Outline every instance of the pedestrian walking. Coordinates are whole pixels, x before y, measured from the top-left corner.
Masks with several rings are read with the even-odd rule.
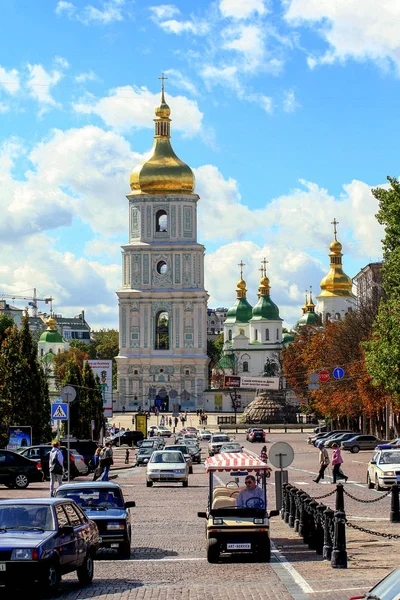
[[[106,442],[105,446],[101,451],[99,456],[99,460],[101,472],[100,481],[108,481],[109,477],[109,472],[110,468],[113,463],[113,451],[110,442]]]
[[[347,483],[348,477],[342,472],[341,465],[343,464],[343,460],[339,446],[334,442],[332,445],[333,452],[332,453],[332,458],[331,462],[333,467],[333,483],[335,484],[337,478],[344,478]]]
[[[322,441],[317,444],[317,446],[319,450],[319,466],[320,464],[319,472],[316,478],[317,479],[312,480],[316,483],[319,483],[320,479],[324,479],[324,473],[330,462],[328,453],[325,447],[324,446],[324,442]]]
[[[259,459],[266,463],[268,462],[268,459],[267,448],[265,444],[261,450]]]
[[[129,448],[127,448],[125,454],[125,464],[129,464],[129,457],[130,455]]]
[[[99,455],[102,449],[101,447],[98,447],[95,452],[93,459],[94,470],[93,477],[93,481],[97,481],[96,480],[100,475]]]
[[[175,429],[178,425],[178,422],[179,420],[177,416],[175,416],[174,419],[174,423]]]
[[[55,496],[55,484],[62,485],[62,480],[64,469],[64,459],[62,451],[60,449],[60,441],[56,441],[52,443],[52,449],[50,452],[49,460],[50,482],[50,495],[51,497]]]

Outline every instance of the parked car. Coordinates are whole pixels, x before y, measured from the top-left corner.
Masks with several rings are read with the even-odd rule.
[[[324,443],[324,447],[329,448],[331,448],[333,443],[337,443],[340,446],[341,442],[346,441],[359,434],[353,432],[351,433],[346,433],[336,434],[326,439]]]
[[[139,447],[136,457],[136,466],[147,465],[148,462],[151,456],[154,451],[154,447],[141,447],[140,449]]]
[[[207,440],[207,441],[211,439],[212,433],[208,430],[199,430],[197,433],[198,440],[200,441]]]
[[[367,484],[369,489],[376,488],[376,490],[381,490],[386,487],[390,487],[396,483],[400,483],[400,449],[396,446],[389,444],[384,444],[376,447],[372,457],[367,468]]]
[[[123,430],[112,436],[106,439],[106,441],[110,441],[113,446],[117,446],[124,445],[132,446],[137,445],[137,442],[144,439],[144,434],[140,431]]]
[[[362,596],[354,596],[349,599],[351,600],[362,600],[360,599],[369,600],[397,600],[400,593],[400,569],[397,568],[387,575],[378,583]]]
[[[11,499],[0,502],[0,553],[1,559],[0,584],[5,585],[8,590],[5,597],[17,597],[14,590],[19,584],[27,586],[37,583],[42,593],[52,595],[57,592],[62,575],[76,571],[80,584],[86,585],[92,582],[94,571],[94,555],[100,544],[98,528],[73,501],[61,498],[41,498],[39,499]],[[18,457],[22,460],[29,460],[23,457]]]
[[[223,444],[223,445],[220,449],[220,453],[233,453],[242,452],[243,448],[240,443],[236,442],[228,442],[230,443]]]
[[[154,433],[154,435],[159,435],[163,437],[171,437],[172,435],[172,431],[166,427],[160,426],[154,426],[154,425],[149,428],[149,432],[152,430]]]
[[[192,455],[190,452],[189,448],[184,444],[177,444],[173,445],[167,445],[164,450],[173,451],[178,451],[182,453],[188,465],[189,470],[189,474],[193,474],[193,462]]]
[[[191,455],[192,461],[194,463],[200,464],[201,462],[201,451],[196,441],[189,440],[185,439],[185,444],[189,451]]]
[[[309,443],[315,446],[321,441],[325,441],[330,437],[335,434],[344,433],[351,433],[351,431],[349,430],[345,430],[341,429],[343,430],[333,430],[328,432],[324,432],[313,436],[309,436],[308,439],[308,443]]]
[[[85,462],[90,472],[94,471],[93,457],[97,448],[99,447],[99,443],[89,439],[85,440],[81,440],[74,438],[70,438],[70,448],[76,450],[79,454],[83,456]],[[66,447],[67,447],[68,440],[64,438],[61,438],[60,443]]]
[[[219,452],[221,447],[223,444],[231,441],[228,435],[224,434],[213,434],[210,440],[208,447],[208,453],[210,457],[213,456]]]
[[[38,445],[17,449],[20,455],[35,461],[39,461],[45,477],[46,479],[50,479],[49,466],[50,452],[53,446],[49,445]],[[88,468],[85,463],[82,455],[78,454],[76,451],[71,449],[70,454],[70,477],[73,479],[78,476],[86,475],[88,472]],[[64,459],[64,472],[67,473],[68,469],[68,451],[65,446],[61,446],[60,449],[62,451]]]
[[[314,433],[316,434],[326,432],[328,431],[328,426],[326,425],[320,425],[314,428]]]
[[[357,453],[361,450],[371,450],[375,449],[377,445],[381,444],[390,443],[384,440],[379,440],[376,436],[372,435],[355,435],[355,436],[346,441],[342,442],[340,446],[343,450],[349,451],[353,453]]]
[[[74,501],[84,510],[88,518],[96,523],[100,536],[99,548],[113,548],[117,550],[120,558],[129,558],[131,550],[131,519],[129,509],[136,506],[134,501],[125,502],[121,488],[117,483],[94,481],[81,483],[65,484],[59,487],[56,492],[56,497],[60,497]]]
[[[248,428],[246,435],[246,440],[252,442],[260,442],[264,443],[266,439],[266,435],[264,430],[258,427]]]
[[[44,477],[41,462],[39,461],[32,460],[16,452],[5,450],[0,450],[0,484],[2,484],[9,488],[26,489],[30,483],[43,481]]]
[[[182,482],[183,487],[188,487],[188,482],[189,466],[182,453],[178,451],[164,449],[164,450],[154,452],[147,466],[146,483],[146,487],[151,487],[156,482]]]

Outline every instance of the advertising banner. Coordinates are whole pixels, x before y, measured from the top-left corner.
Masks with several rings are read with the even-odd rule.
[[[240,388],[241,386],[241,377],[237,376],[225,376],[224,379],[224,386],[227,388]]]
[[[113,416],[112,407],[113,409],[112,400],[112,360],[87,360],[92,369],[95,375],[99,375],[101,389],[102,389],[104,412],[105,417],[109,418]]]
[[[146,439],[147,435],[147,415],[145,414],[136,414],[135,417],[135,427],[136,431],[141,431]]]
[[[21,447],[27,447],[32,445],[32,426],[9,426],[9,441],[7,447],[8,450],[15,450]]]
[[[270,378],[266,377],[241,377],[241,388],[259,389],[263,389],[278,390],[279,388],[279,377],[274,377]]]

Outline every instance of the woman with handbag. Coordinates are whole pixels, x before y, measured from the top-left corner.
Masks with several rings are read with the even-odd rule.
[[[337,443],[333,443],[332,446],[333,451],[332,453],[333,479],[333,483],[336,484],[336,478],[344,478],[347,483],[348,477],[342,472],[341,466],[343,462],[343,458],[342,458],[340,449]]]
[[[62,451],[60,449],[60,442],[56,441],[52,443],[52,449],[49,456],[50,487],[50,495],[52,498],[55,494],[55,483],[58,483],[58,486],[62,485],[62,480],[64,469],[64,459]]]
[[[321,441],[321,442],[317,444],[317,448],[318,447],[320,452],[319,457],[319,463],[320,467],[319,472],[317,478],[313,480],[315,483],[319,483],[320,479],[324,479],[324,473],[329,464],[329,456],[327,451],[325,447],[324,446],[324,442]]]

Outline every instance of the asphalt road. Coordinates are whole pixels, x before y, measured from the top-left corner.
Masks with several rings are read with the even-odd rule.
[[[176,484],[157,484],[150,488],[145,487],[145,467],[116,471],[126,500],[135,500],[136,508],[132,510],[133,524],[132,551],[130,560],[119,560],[112,550],[102,553],[95,565],[95,577],[92,585],[82,589],[78,587],[74,574],[64,577],[57,598],[64,600],[98,599],[103,600],[141,599],[146,600],[189,600],[209,598],[220,600],[227,598],[254,600],[295,598],[301,600],[308,598],[341,600],[365,591],[396,565],[399,543],[350,530],[348,534],[349,569],[338,571],[303,544],[301,539],[278,516],[271,520],[271,536],[275,547],[270,565],[242,557],[233,559],[224,558],[217,564],[207,564],[205,548],[205,521],[197,517],[197,511],[205,510],[207,502],[207,478],[203,464],[194,466],[194,474],[189,476],[189,488]],[[289,470],[289,482],[317,497],[334,490],[330,477],[318,485],[312,482],[318,468],[318,451],[306,443],[307,435],[298,433],[288,434],[275,433],[268,435],[268,448],[275,441],[283,440],[291,443],[295,451],[294,461]],[[398,525],[389,524],[390,497],[371,503],[359,502],[346,495],[346,512],[350,521],[368,526],[370,530],[400,532]],[[358,500],[379,499],[384,493],[366,489],[366,466],[372,452],[362,452],[356,455],[345,453],[343,469],[350,479],[345,488]],[[0,487],[0,499],[15,497],[42,497],[47,494],[48,484],[36,484],[21,492]],[[243,433],[233,437],[258,454],[262,445],[245,442]],[[274,507],[275,487],[272,477],[268,487],[269,509]],[[334,508],[334,494],[323,501]],[[201,445],[206,456],[206,442]],[[122,457],[124,449],[115,451]]]

